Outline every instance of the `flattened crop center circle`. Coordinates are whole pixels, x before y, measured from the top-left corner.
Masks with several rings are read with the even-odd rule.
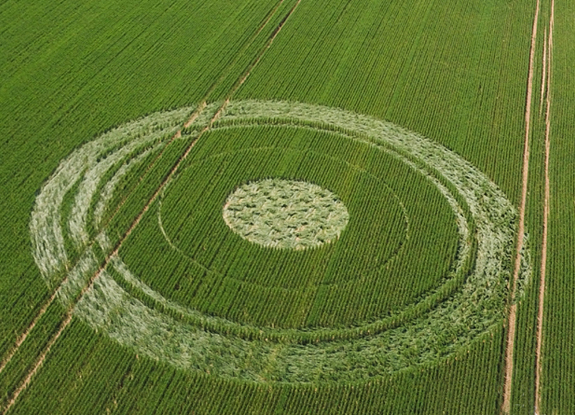
[[[214,127],[218,129],[237,124],[311,124],[346,135],[387,152],[422,174],[442,193],[454,212],[462,245],[458,252],[459,265],[464,269],[476,243],[477,254],[472,258],[473,266],[451,294],[416,318],[402,321],[400,326],[364,326],[344,335],[329,328],[312,331],[264,329],[252,331],[248,325],[239,328],[227,320],[198,313],[167,300],[134,277],[119,257],[113,256],[108,268],[102,272],[75,307],[75,313],[95,329],[104,332],[117,341],[155,359],[160,359],[181,368],[204,371],[220,376],[262,382],[356,381],[389,374],[412,367],[436,362],[466,347],[473,341],[500,326],[507,297],[506,287],[511,271],[510,257],[515,236],[516,210],[501,191],[487,177],[461,158],[438,144],[391,124],[356,114],[331,108],[296,103],[278,102],[239,101],[230,103]],[[69,265],[61,224],[62,205],[65,195],[79,183],[77,197],[66,221],[73,243],[84,251],[59,290],[61,300],[68,304],[99,267],[90,239],[95,238],[106,253],[112,249],[97,209],[95,214],[96,234],[90,237],[86,224],[90,201],[99,189],[92,184],[105,178],[110,166],[140,154],[144,157],[151,145],[172,132],[184,122],[191,110],[183,109],[163,114],[156,114],[113,131],[78,149],[65,160],[42,188],[33,211],[30,227],[34,257],[44,278],[49,282],[59,278]],[[145,304],[127,290],[127,286],[135,287],[160,304],[167,313]],[[528,275],[530,268],[528,258],[523,257],[522,276]],[[99,200],[110,201],[105,185]],[[120,275],[125,281],[120,285],[112,272]],[[213,104],[204,111],[214,111],[218,106]],[[185,319],[170,317],[185,314]],[[245,335],[237,336],[240,329]]]
[[[333,192],[311,183],[299,181],[276,179],[266,179],[240,185],[228,197],[223,209],[223,217],[227,225],[242,238],[265,247],[287,249],[305,249],[319,246],[336,240],[349,221],[349,214],[343,202]]]

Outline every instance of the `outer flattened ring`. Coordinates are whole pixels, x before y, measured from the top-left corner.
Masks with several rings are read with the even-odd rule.
[[[172,318],[146,306],[123,290],[105,270],[77,305],[75,312],[96,330],[103,331],[119,342],[153,358],[169,362],[179,367],[205,371],[224,377],[247,379],[258,382],[329,382],[356,381],[384,375],[440,360],[468,346],[471,342],[495,329],[502,322],[507,296],[506,284],[510,276],[511,254],[515,232],[516,210],[494,183],[463,159],[440,145],[392,124],[342,110],[306,104],[282,102],[238,101],[229,104],[216,125],[282,122],[322,127],[348,133],[367,144],[405,156],[404,161],[413,160],[438,172],[459,194],[467,203],[476,227],[477,251],[474,270],[457,292],[426,314],[396,328],[349,340],[341,339],[304,344],[298,344],[245,339],[237,336],[213,333]],[[49,280],[61,270],[67,256],[54,221],[42,219],[59,211],[60,206],[51,206],[48,213],[41,210],[49,196],[47,190],[60,188],[63,196],[80,177],[82,172],[74,171],[74,165],[67,166],[70,173],[57,187],[55,181],[66,162],[73,159],[76,153],[90,150],[82,147],[66,160],[43,188],[32,216],[31,228],[35,259],[44,276]],[[69,274],[68,279],[77,283],[90,273],[94,265],[93,255],[88,248],[81,261]],[[529,275],[530,267],[528,258],[524,256],[523,279]],[[105,230],[96,238],[105,249],[107,240]],[[123,262],[117,257],[111,262],[116,269],[122,270]],[[172,113],[170,122],[178,122],[182,115]],[[199,117],[197,123],[205,122],[206,117]],[[436,178],[428,176],[436,184],[441,184]]]

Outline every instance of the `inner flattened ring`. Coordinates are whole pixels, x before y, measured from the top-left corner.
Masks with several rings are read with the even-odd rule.
[[[205,315],[197,310],[187,308],[167,299],[131,274],[125,264],[119,259],[121,265],[116,267],[116,271],[137,291],[152,299],[162,308],[172,309],[182,320],[201,327],[208,331],[230,333],[242,338],[285,342],[304,343],[320,341],[336,341],[342,339],[351,339],[375,334],[398,326],[422,314],[434,306],[437,302],[451,294],[461,283],[467,275],[455,275],[440,286],[428,293],[426,299],[406,306],[398,313],[370,323],[353,327],[334,329],[322,327],[310,329],[288,329],[261,327],[235,323],[223,318]],[[461,237],[456,260],[458,270],[470,261],[472,240],[467,219],[462,213],[467,210],[462,208],[449,189],[442,184],[432,173],[428,173],[410,160],[392,150],[380,149],[391,153],[405,162],[439,186],[442,193],[451,199],[451,206],[458,220],[459,233]],[[245,128],[245,126],[238,125],[233,128]]]

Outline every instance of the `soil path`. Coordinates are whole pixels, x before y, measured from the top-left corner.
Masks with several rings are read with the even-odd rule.
[[[548,42],[547,35],[547,28],[545,28],[544,33],[543,53],[542,60],[542,76],[541,80],[540,103],[540,109],[539,113],[542,115],[543,104],[545,100],[545,95],[547,80],[547,76],[546,72],[547,68],[547,46]]]
[[[72,313],[70,310],[67,314],[65,319],[58,330],[50,340],[45,348],[38,358],[33,367],[28,373],[24,380],[12,395],[9,401],[5,407],[0,414],[1,415],[5,415],[15,403],[19,396],[26,388],[31,381],[33,377],[42,365],[46,357],[54,343],[56,342],[64,330],[69,324],[72,318]]]
[[[540,6],[540,0],[537,0],[536,9],[533,23],[529,64],[526,101],[525,114],[525,127],[524,150],[522,180],[522,192],[521,201],[519,209],[519,219],[517,243],[513,276],[511,284],[510,300],[511,300],[508,323],[505,358],[505,376],[504,391],[502,409],[502,413],[509,413],[511,404],[511,394],[513,374],[514,342],[515,338],[517,305],[515,303],[514,299],[521,263],[521,251],[523,247],[524,237],[525,212],[527,195],[529,168],[529,163],[530,145],[529,141],[530,135],[534,64],[537,34],[537,29]]]
[[[19,337],[14,345],[10,350],[2,362],[0,362],[0,374],[6,366],[10,361],[21,345],[26,339],[31,331],[36,325],[39,320],[45,313],[48,308],[53,302],[57,295],[58,290],[57,288],[48,300],[42,307],[32,322]],[[67,281],[67,277],[62,283],[63,284]]]
[[[548,222],[549,212],[550,186],[549,172],[550,138],[551,124],[550,120],[551,102],[552,55],[553,43],[554,15],[554,0],[552,0],[549,28],[548,45],[548,62],[546,108],[545,125],[546,123],[545,140],[545,161],[544,165],[545,175],[543,230],[541,265],[538,305],[537,328],[536,340],[537,344],[536,349],[535,392],[535,414],[540,414],[541,396],[542,352],[543,334],[545,287],[547,256]]]

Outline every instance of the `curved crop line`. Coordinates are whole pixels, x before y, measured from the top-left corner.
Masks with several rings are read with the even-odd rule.
[[[94,165],[90,166],[85,172],[76,194],[75,201],[68,219],[68,223],[70,234],[77,247],[86,246],[89,242],[89,237],[86,228],[88,212],[102,176],[126,157],[139,148],[148,146],[158,141],[166,135],[173,133],[173,127],[156,131],[150,134],[145,134],[108,155]]]
[[[126,176],[132,168],[140,163],[152,152],[158,149],[159,145],[147,149],[137,156],[121,166],[114,175],[104,186],[99,195],[98,201],[94,211],[94,225],[97,229],[101,224],[106,207],[110,202],[114,194],[116,188],[122,178]]]
[[[387,329],[395,327],[412,318],[417,317],[448,296],[457,288],[466,276],[465,267],[471,260],[470,256],[473,243],[468,224],[461,206],[448,189],[434,176],[401,155],[389,149],[384,149],[377,147],[407,164],[413,169],[424,176],[433,183],[447,200],[454,213],[460,236],[458,250],[453,267],[445,281],[442,285],[428,291],[426,297],[406,306],[402,309],[369,323],[354,325],[348,328],[337,329],[325,328],[285,329],[253,326],[249,324],[238,324],[223,318],[212,316],[206,316],[196,310],[178,307],[174,308],[173,303],[156,292],[150,296],[152,289],[132,275],[126,274],[127,266],[119,259],[121,266],[116,266],[116,270],[122,279],[129,284],[131,288],[151,298],[163,309],[171,310],[174,317],[182,316],[186,321],[211,331],[229,333],[246,338],[267,339],[271,341],[292,342],[310,342],[340,339],[351,339],[370,334],[375,334]],[[183,252],[173,243],[163,227],[161,213],[161,197],[158,209],[158,222],[160,230],[168,243],[174,250],[193,261],[204,270],[210,272],[218,272],[207,268]],[[403,210],[407,225],[409,227],[407,212],[400,199],[397,200]],[[352,280],[344,284],[333,284],[342,287],[355,282]],[[350,139],[357,140],[356,136],[344,135]],[[266,149],[269,147],[259,147],[255,150]],[[350,167],[363,171],[357,166]],[[235,279],[233,275],[226,278]],[[234,128],[242,127],[237,124]],[[168,183],[163,191],[169,187]]]
[[[467,223],[464,217],[461,222],[458,216],[462,210],[453,197],[446,188],[433,177],[417,167],[412,167],[418,172],[429,178],[441,188],[440,192],[444,195],[448,194],[448,201],[454,200],[453,209],[458,225],[461,223],[460,233],[461,239],[466,241],[461,244],[459,251],[464,252],[463,246],[469,241],[469,235]],[[410,225],[409,216],[404,204],[393,190],[384,181],[360,167],[345,161],[344,164],[357,172],[363,173],[375,180],[380,182],[392,195],[402,210],[405,223],[405,240],[409,240],[410,236]],[[217,271],[211,270],[183,251],[175,245],[163,226],[162,215],[162,198],[172,182],[168,182],[162,191],[162,195],[158,200],[158,221],[159,227],[163,235],[170,247],[206,271],[219,273]],[[237,154],[241,152],[263,151],[278,148],[265,146],[263,147],[251,147],[235,151],[219,153],[208,157],[200,161],[201,162],[226,155]],[[402,250],[404,246],[404,241],[402,241],[397,250],[391,256],[381,263],[377,265],[377,268],[382,268]],[[305,154],[318,154],[335,161],[342,161],[331,156],[320,153],[315,151],[307,150]],[[353,280],[342,283],[321,283],[325,285],[340,286],[349,285]],[[247,283],[242,279],[234,276],[226,275],[226,278],[233,279],[241,283]],[[456,256],[457,262],[465,262],[458,259],[464,255],[458,252]],[[386,151],[403,161],[404,159],[392,152]],[[265,288],[270,288],[267,286],[255,283],[249,283],[254,285],[258,285]],[[350,139],[355,140],[357,139],[351,136],[343,136]],[[315,131],[326,131],[319,129],[312,129]],[[366,268],[367,273],[373,269]],[[232,128],[243,128],[239,125]],[[328,133],[334,134],[333,130]],[[407,159],[405,162],[410,163]],[[273,287],[276,288],[284,289],[279,287]]]
[[[434,184],[434,185],[447,200],[453,211],[460,236],[460,242],[456,256],[456,270],[462,268],[467,261],[471,251],[472,240],[468,220],[473,218],[466,218],[464,210],[461,205],[462,201],[456,200],[452,190],[448,189],[437,177],[437,173],[428,166],[419,165],[405,155],[379,143],[375,145],[371,142],[367,142],[363,137],[355,135],[349,131],[337,130],[330,128],[326,125],[321,125],[313,127],[303,124],[296,124],[302,120],[296,121],[292,120],[285,124],[282,119],[273,120],[272,127],[287,127],[299,129],[307,129],[315,132],[319,131],[336,135],[371,145],[402,162]],[[348,166],[356,171],[365,173],[379,182],[389,190],[402,208],[406,224],[406,239],[409,239],[409,232],[410,224],[406,208],[395,192],[383,181],[359,166],[344,162]],[[232,125],[222,124],[215,126],[212,130],[261,127],[263,124],[242,124],[234,120]],[[174,245],[163,228],[161,216],[159,212],[159,222],[161,230],[171,247],[192,260],[197,264],[208,270]],[[271,147],[256,147],[235,151],[237,152],[269,149]],[[218,157],[224,154],[232,154],[232,151],[213,155],[208,158]],[[341,161],[331,156],[323,155],[334,160]],[[307,150],[308,153],[324,154]],[[164,190],[168,189],[169,183]]]
[[[97,139],[80,147],[61,163],[55,172],[42,188],[37,198],[31,217],[30,227],[34,259],[42,274],[49,281],[56,274],[64,270],[68,265],[68,257],[64,247],[63,233],[60,224],[60,209],[64,197],[81,178],[86,168],[92,168],[97,165],[99,159],[110,155],[110,151],[125,143],[145,141],[148,134],[160,131],[164,134],[175,132],[192,109],[183,108],[163,113],[156,113],[112,130],[104,134]],[[85,199],[76,200],[82,207],[75,208],[73,217],[82,218],[90,202],[91,196],[96,189],[97,183],[93,179],[84,186]],[[80,241],[85,240],[81,229],[76,230],[76,222],[85,225],[85,220],[79,219],[74,219],[71,226]],[[104,172],[101,168],[98,172],[101,176]]]
[[[65,290],[63,286],[68,282],[68,275],[60,281],[55,281],[61,271],[68,270],[71,265],[68,261],[64,246],[51,246],[53,242],[57,244],[63,240],[62,231],[59,225],[59,208],[65,195],[77,180],[82,157],[78,160],[78,152],[81,156],[82,151],[76,151],[73,155],[64,160],[42,188],[32,212],[32,218],[30,223],[31,239],[35,261],[50,288],[55,282],[58,286],[41,308],[31,323],[18,338],[15,344],[9,351],[6,357],[0,363],[0,371],[1,373],[57,296],[64,299],[61,294]],[[168,122],[173,122],[170,117],[186,109],[180,109],[166,113],[157,113],[120,127],[100,137],[100,145],[103,140],[105,145],[91,149],[92,153],[102,148],[109,148],[110,143],[106,143],[106,137],[117,132],[116,136],[124,139],[136,130],[140,129],[141,134]],[[90,146],[81,146],[85,153],[90,153]],[[79,259],[86,259],[89,253],[85,251],[85,255]],[[89,161],[89,157],[84,155],[83,162]],[[8,410],[9,406],[3,409]]]
[[[421,169],[420,163],[439,173],[450,185],[445,187],[431,172],[426,172],[427,177],[437,185],[455,210],[459,228],[469,233],[463,210],[447,187],[453,186],[465,201],[475,225],[477,248],[473,270],[457,291],[426,314],[413,319],[398,327],[378,332],[363,332],[352,340],[341,338],[328,341],[324,338],[303,344],[279,336],[274,339],[245,337],[206,330],[200,325],[179,320],[146,305],[124,290],[105,269],[77,304],[75,312],[96,330],[105,332],[120,343],[134,348],[148,356],[169,362],[181,368],[203,371],[224,377],[246,379],[257,382],[323,382],[356,381],[389,374],[443,359],[467,347],[476,339],[486,336],[503,322],[511,269],[517,212],[496,185],[462,158],[438,144],[392,124],[342,110],[306,104],[281,102],[238,101],[228,103],[214,127],[226,124],[258,122],[275,124],[279,122],[310,123],[329,129],[348,131],[357,139],[387,151],[393,151],[414,168]],[[117,256],[111,259],[112,266],[128,281],[159,302],[167,303],[177,314],[191,311],[164,299],[132,275]],[[63,244],[47,248],[40,244],[34,244],[36,261],[47,276],[54,269],[45,264],[58,263],[65,252]],[[33,241],[39,240],[48,245],[57,240],[45,238],[54,222],[36,220],[35,224],[43,224],[49,230],[31,225]],[[522,278],[530,274],[529,261],[525,256]],[[98,238],[104,248],[108,242],[103,232]],[[66,182],[80,179],[83,169]],[[466,242],[461,249],[471,253],[471,245]],[[294,330],[294,336],[305,336],[307,332]],[[77,152],[85,156],[87,150],[82,147]],[[235,325],[247,332],[249,328]],[[83,268],[77,274],[84,274]]]

